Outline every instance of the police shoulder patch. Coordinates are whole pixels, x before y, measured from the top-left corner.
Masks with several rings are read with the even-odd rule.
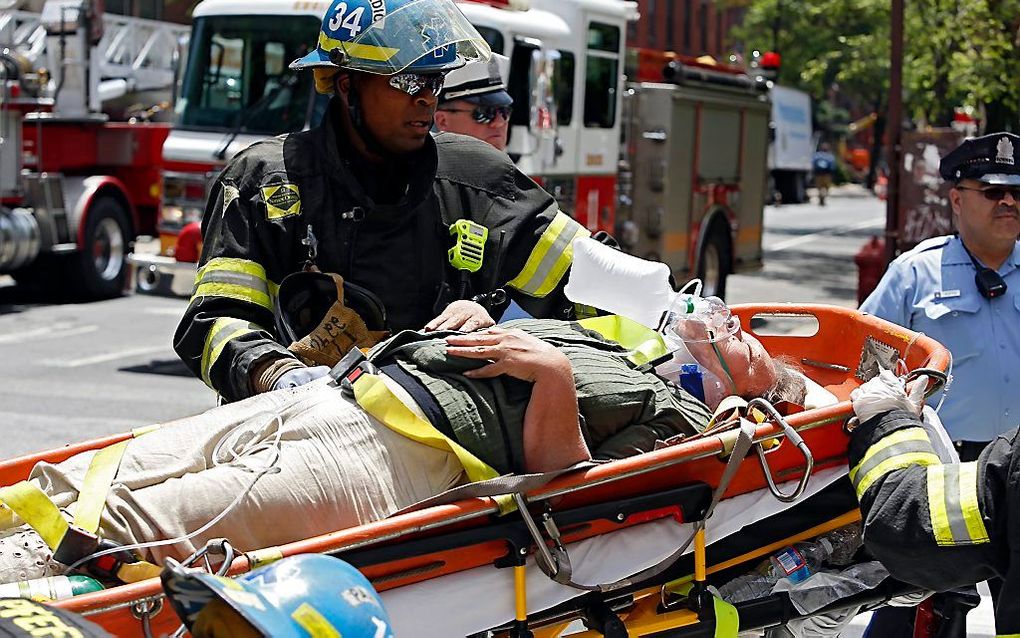
[[[299,215],[301,211],[301,202],[299,188],[296,184],[285,182],[286,183],[264,186],[261,190],[262,196],[266,206],[267,218],[271,220]]]

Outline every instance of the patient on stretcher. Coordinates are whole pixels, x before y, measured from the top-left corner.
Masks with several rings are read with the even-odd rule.
[[[681,388],[657,376],[651,367],[634,365],[625,348],[573,323],[551,320],[523,320],[471,334],[401,333],[376,348],[372,361],[380,371],[364,378],[385,385],[384,394],[402,405],[401,409],[369,413],[349,392],[325,382],[260,395],[170,423],[129,442],[100,519],[99,536],[122,545],[181,538],[202,527],[202,533],[168,545],[145,548],[138,553],[149,561],[184,557],[212,538],[226,537],[239,549],[250,550],[294,541],[376,520],[468,480],[462,457],[434,443],[437,438],[453,442],[494,473],[551,471],[588,459],[615,459],[651,450],[658,440],[699,433],[711,419],[711,408]],[[733,394],[803,402],[804,376],[769,355],[753,336],[739,332],[713,345],[718,377],[726,379]],[[65,572],[39,535],[7,511],[0,511],[0,568],[0,583]],[[69,519],[75,514],[79,492],[94,453],[88,451],[59,464],[38,463],[30,478]],[[387,415],[403,411],[411,422],[430,424],[443,435],[424,444],[397,432]]]

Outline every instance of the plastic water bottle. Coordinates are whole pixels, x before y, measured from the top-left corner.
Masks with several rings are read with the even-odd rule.
[[[95,579],[84,575],[59,576],[42,578],[0,585],[0,598],[25,598],[42,602],[65,599],[71,597],[104,589],[103,585]]]
[[[829,532],[821,537],[827,540],[832,548],[828,557],[825,562],[832,566],[842,567],[852,564],[854,556],[863,544],[862,531],[860,523],[855,523]]]
[[[861,543],[860,525],[841,528],[832,531],[810,542],[797,543],[781,550],[762,563],[753,571],[736,578],[719,588],[720,595],[730,603],[738,603],[763,597],[770,594],[775,584],[782,578],[787,578],[794,583],[801,582],[820,570],[823,564],[842,565],[849,564]]]

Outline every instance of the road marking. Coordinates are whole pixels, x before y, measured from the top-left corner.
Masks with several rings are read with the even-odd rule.
[[[838,227],[828,231],[811,233],[806,235],[789,239],[778,243],[765,249],[765,252],[777,252],[803,244],[812,242],[820,238],[875,226],[880,226],[884,224],[885,218],[873,218],[850,225]]]
[[[157,307],[147,308],[143,311],[147,314],[158,315],[167,315],[181,317],[187,308],[183,307]]]
[[[44,360],[43,364],[51,367],[72,368],[79,367],[147,354],[151,354],[159,352],[170,352],[169,346],[163,346],[131,349],[83,358],[62,360],[56,359]]]
[[[54,327],[39,328],[18,333],[8,334],[0,336],[0,345],[10,343],[21,344],[29,342],[34,342],[46,339],[52,339],[80,335],[97,331],[99,327],[96,325],[89,326],[65,327],[60,326]]]

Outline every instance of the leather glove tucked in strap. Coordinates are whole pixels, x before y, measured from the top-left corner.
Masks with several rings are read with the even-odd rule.
[[[320,321],[307,335],[291,343],[288,349],[308,364],[317,364],[331,367],[335,365],[354,347],[367,348],[373,346],[387,336],[389,332],[369,330],[364,319],[354,310],[345,304],[344,285],[343,278],[337,274],[329,274],[336,286],[337,301],[332,304]]]

